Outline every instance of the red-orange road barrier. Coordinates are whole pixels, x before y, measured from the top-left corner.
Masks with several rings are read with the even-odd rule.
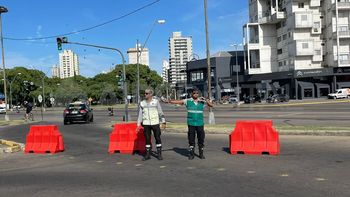
[[[243,153],[244,154],[263,154],[278,155],[280,152],[279,134],[278,133],[273,126],[272,120],[258,120],[254,121],[237,121],[236,126],[232,133],[231,133],[229,138],[230,148],[230,153],[233,154]]]
[[[112,154],[113,153],[119,152],[123,154],[132,154],[135,152],[144,153],[145,151],[145,139],[142,127],[139,132],[136,132],[137,127],[137,123],[133,122],[131,123],[125,123],[115,124],[112,132],[110,135],[109,147],[108,152]]]
[[[27,133],[25,148],[25,153],[52,153],[62,152],[64,151],[64,147],[63,138],[56,125],[34,125],[29,128],[31,129],[30,130],[28,134]]]

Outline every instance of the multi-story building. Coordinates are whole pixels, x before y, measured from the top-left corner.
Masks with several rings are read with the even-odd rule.
[[[52,69],[51,67],[51,72],[53,79],[55,77],[59,78],[60,77],[59,66],[57,65],[53,65]]]
[[[163,82],[168,83],[169,79],[169,62],[167,60],[163,60],[162,67],[162,74]]]
[[[66,78],[73,77],[77,75],[79,75],[79,65],[78,56],[71,50],[64,50],[63,52],[59,54],[59,68],[60,78]]]
[[[244,36],[244,48],[246,52],[245,67],[245,74],[260,76],[255,78],[278,87],[283,87],[285,93],[291,94],[293,98],[316,97],[324,96],[331,90],[343,87],[350,87],[350,81],[345,78],[346,73],[350,73],[350,68],[346,69],[343,67],[350,67],[350,31],[349,27],[350,19],[350,4],[349,0],[249,0],[249,23],[243,26]],[[254,86],[253,81],[248,82]]]
[[[172,86],[175,86],[178,82],[183,83],[185,82],[187,77],[186,74],[186,63],[191,59],[193,54],[192,47],[192,38],[190,37],[182,37],[182,36],[181,32],[173,32],[172,37],[169,38],[169,79]]]
[[[142,52],[141,53],[142,46],[139,44],[137,44],[135,48],[129,48],[127,52],[128,54],[129,64],[137,64],[137,55],[139,55],[139,64],[141,64],[149,66],[149,52],[148,48],[143,48]]]

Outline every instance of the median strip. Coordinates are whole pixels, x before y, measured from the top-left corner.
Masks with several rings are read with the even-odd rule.
[[[22,151],[24,150],[24,144],[15,142],[13,141],[11,141],[0,139],[0,144],[5,146],[7,147],[1,148],[0,149],[0,153],[12,153]]]

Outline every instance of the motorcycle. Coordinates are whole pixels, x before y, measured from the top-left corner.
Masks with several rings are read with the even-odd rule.
[[[114,116],[113,108],[111,107],[109,107],[108,110],[108,115],[110,116]]]

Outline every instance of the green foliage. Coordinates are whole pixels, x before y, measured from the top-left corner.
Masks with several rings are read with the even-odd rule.
[[[63,79],[57,78],[49,78],[42,72],[38,70],[30,69],[23,67],[16,67],[6,70],[8,86],[8,95],[9,93],[9,83],[12,82],[11,86],[12,92],[12,99],[14,104],[21,103],[25,100],[30,100],[35,101],[38,96],[43,92],[42,86],[44,85],[44,97],[47,105],[49,102],[49,98],[54,97],[57,103],[66,104],[75,100],[84,100],[91,98],[94,100],[109,104],[114,102],[123,98],[123,87],[118,88],[118,81],[121,79],[117,77],[123,70],[122,65],[116,65],[115,69],[108,73],[101,73],[91,78],[87,78],[82,76],[77,76],[70,78]],[[162,85],[162,78],[154,71],[149,69],[149,67],[144,65],[140,65],[140,88],[141,94],[147,87],[151,87],[159,92],[163,92]],[[126,81],[129,95],[137,95],[137,65],[132,64],[130,65],[126,65]],[[3,92],[3,86],[0,86],[0,92]],[[21,76],[17,74],[21,72]]]

